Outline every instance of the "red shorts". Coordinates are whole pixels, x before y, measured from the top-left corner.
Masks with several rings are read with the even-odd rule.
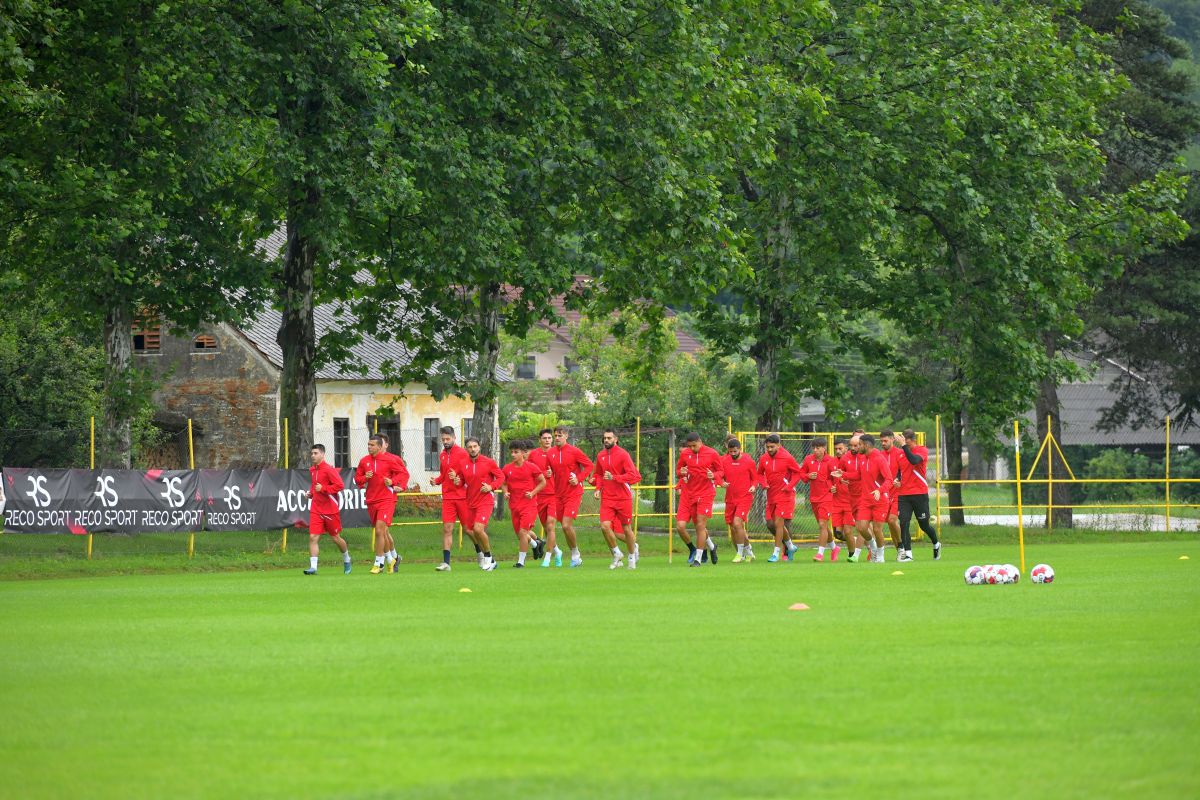
[[[832,519],[832,507],[830,501],[819,501],[812,504],[813,514],[817,521]]]
[[[552,521],[555,517],[556,507],[556,497],[552,494],[541,495],[540,493],[536,498],[537,502],[536,509],[537,517],[542,522],[543,529],[547,530],[552,526]]]
[[[877,503],[870,503],[867,508],[869,515],[868,519],[872,522],[886,522],[890,511],[890,500],[886,499]]]
[[[447,523],[460,522],[465,526],[470,526],[471,515],[465,498],[455,499],[442,498],[442,522]]]
[[[795,495],[790,493],[776,498],[768,497],[765,516],[768,521],[778,518],[789,520],[793,518],[795,509],[796,500]]]
[[[573,492],[566,495],[555,495],[555,518],[560,521],[567,519],[574,519],[578,517],[579,512],[583,497],[582,487],[578,492]]]
[[[869,502],[869,498],[863,498],[861,497],[854,500],[853,518],[856,522],[861,521],[871,521],[871,512]]]
[[[699,498],[693,498],[685,495],[680,495],[680,503],[676,517],[678,521],[683,522],[697,521],[701,518],[707,519],[712,517],[713,497]]]
[[[892,494],[891,501],[889,509],[889,516],[898,516],[898,504],[899,494]]]
[[[854,515],[850,508],[846,507],[836,507],[832,509],[831,516],[833,527],[840,528],[848,526],[853,526],[855,521]]]
[[[492,495],[488,495],[477,500],[475,505],[469,506],[467,510],[470,523],[465,523],[472,527],[481,524],[486,527],[495,508],[495,500]]]
[[[368,510],[369,516],[372,526],[381,521],[390,526],[392,522],[395,510],[395,500],[389,502],[368,504]]]
[[[310,512],[309,531],[310,535],[316,535],[327,534],[333,536],[339,535],[342,530],[342,525],[340,517],[340,513],[326,514],[322,514]]]
[[[754,494],[747,494],[743,497],[731,500],[728,495],[726,496],[725,507],[725,520],[727,524],[732,524],[735,518],[739,518],[746,522],[753,503]]]
[[[631,525],[633,508],[631,500],[621,501],[601,502],[599,510],[599,519],[601,523],[610,522],[614,531],[621,532],[625,526]]]
[[[537,519],[537,506],[532,502],[527,505],[515,506],[510,501],[510,510],[514,532],[519,533],[524,530],[528,531],[532,530]]]

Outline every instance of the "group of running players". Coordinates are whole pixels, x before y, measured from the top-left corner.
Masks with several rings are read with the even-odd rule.
[[[800,482],[808,485],[810,506],[820,529],[815,561],[837,561],[844,548],[849,562],[858,562],[864,550],[869,562],[884,562],[886,526],[900,562],[913,560],[910,525],[913,516],[933,546],[933,560],[939,560],[941,545],[929,518],[927,470],[928,452],[911,429],[898,434],[884,429],[878,438],[861,431],[836,442],[831,456],[822,437],[808,441],[811,452],[800,463],[782,446],[779,434],[768,435],[761,458],[746,457],[736,436],[726,439],[724,455],[704,444],[699,433],[688,434],[676,465],[678,500],[675,529],[689,550],[689,567],[718,562],[717,544],[708,530],[718,487],[725,487],[725,519],[737,551],[733,564],[756,560],[746,527],[757,493],[764,492],[763,513],[775,545],[768,562],[796,559],[797,547],[790,536]],[[449,572],[453,527],[459,523],[476,548],[478,567],[489,572],[497,567],[488,532],[497,492],[506,494],[519,549],[515,568],[524,568],[530,551],[543,568],[564,564],[556,529],[561,528],[573,568],[583,564],[574,526],[588,482],[595,487],[601,529],[612,554],[610,569],[637,567],[639,552],[633,520],[634,489],[643,478],[613,429],[606,429],[595,462],[569,442],[569,431],[563,426],[541,430],[537,444],[520,440],[509,443],[510,460],[502,467],[482,453],[479,440],[471,436],[458,446],[453,427],[440,428],[439,472],[429,481],[442,492],[443,557],[436,570]],[[368,441],[368,453],[357,466],[354,482],[365,491],[367,508],[375,531],[375,560],[371,573],[395,572],[399,558],[390,531],[397,493],[406,489],[410,475],[402,459],[388,451],[388,437],[377,433]],[[316,443],[311,450],[310,567],[304,574],[316,575],[320,536],[328,533],[343,556],[344,572],[351,572],[351,559],[341,531],[336,495],[345,488],[336,470],[325,461],[325,446]],[[543,537],[534,531],[540,520]]]

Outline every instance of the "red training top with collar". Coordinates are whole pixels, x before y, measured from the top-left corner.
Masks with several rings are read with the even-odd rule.
[[[720,454],[714,449],[703,444],[698,451],[694,453],[688,446],[683,449],[677,463],[676,475],[681,478],[682,493],[691,499],[705,499],[715,496],[716,484],[723,481]],[[687,470],[687,478],[682,477],[685,466]],[[709,478],[707,473],[710,469],[713,473],[713,477]]]
[[[861,495],[861,484],[855,454],[848,452],[836,460],[836,467],[843,473],[836,483],[837,491],[832,495],[834,507],[844,510],[850,510]]]
[[[819,460],[814,454],[810,454],[805,457],[801,467],[801,480],[810,485],[810,503],[814,504],[827,502],[831,500],[829,471],[834,468],[836,461],[827,455]],[[809,477],[812,472],[818,473],[815,479]]]
[[[764,484],[758,473],[757,466],[752,458],[743,453],[736,459],[727,454],[723,455],[720,460],[724,484],[726,488],[726,503],[740,500],[750,495],[750,487]]]
[[[536,495],[532,498],[527,498],[525,494],[534,490],[543,474],[542,470],[530,460],[526,460],[519,466],[514,463],[508,463],[502,469],[504,480],[509,490],[509,504],[515,508],[525,508],[536,505]]]
[[[546,484],[539,493],[538,497],[553,497],[556,491],[553,476],[550,471],[551,467],[549,455],[549,450],[544,450],[539,447],[529,452],[527,460],[539,468],[546,476]]]
[[[906,459],[902,451],[899,447],[893,446],[886,450],[880,449],[884,456],[888,461],[891,476],[894,481],[900,473],[900,463]],[[892,494],[897,494],[897,488],[893,485],[891,491]]]
[[[632,499],[633,495],[632,485],[640,482],[642,478],[627,450],[615,444],[611,449],[605,448],[598,452],[595,461],[595,467],[589,481],[601,491],[601,502],[612,502]],[[605,472],[609,472],[614,476],[611,480],[603,478]]]
[[[548,456],[553,477],[554,490],[556,495],[569,495],[574,492],[582,492],[584,483],[593,469],[593,464],[583,451],[569,443],[565,445],[551,447]],[[573,486],[570,482],[570,477],[573,473],[579,483]]]
[[[409,478],[408,470],[400,458],[385,451],[374,456],[368,455],[361,459],[355,472],[355,483],[360,487],[365,487],[367,504],[395,502],[395,492],[406,490]],[[385,479],[392,479],[392,488],[385,483]],[[367,471],[374,473],[370,479],[366,478]]]
[[[758,461],[758,472],[767,488],[767,499],[769,503],[794,492],[794,488],[803,473],[795,458],[784,448],[780,446],[773,455],[765,451]]]
[[[457,500],[466,498],[466,485],[463,477],[465,464],[470,459],[467,451],[462,447],[456,444],[447,451],[444,447],[439,454],[439,475],[432,479],[434,484],[441,486],[442,495],[444,500]],[[449,473],[452,469],[462,482],[458,486],[450,479]]]
[[[906,445],[907,451],[919,458],[919,464],[912,464],[907,457],[902,457],[899,463],[901,482],[898,492],[898,496],[911,495],[927,495],[929,490],[926,474],[928,459],[928,449],[922,445]]]
[[[878,505],[888,502],[893,488],[892,481],[894,475],[891,471],[888,458],[879,450],[873,450],[867,457],[867,465],[865,473],[863,489],[867,504]],[[877,501],[871,493],[876,490],[880,490],[880,497]]]
[[[310,490],[312,494],[310,510],[315,513],[322,514],[334,514],[340,511],[335,497],[345,488],[338,471],[327,462],[323,461],[319,464],[310,468],[311,484]],[[316,488],[318,484],[322,485],[320,491]]]
[[[466,498],[469,505],[473,506],[492,499],[490,493],[485,493],[480,489],[484,483],[489,484],[491,488],[495,489],[503,485],[505,478],[504,473],[491,458],[481,454],[474,459],[469,457],[464,467],[466,490]]]

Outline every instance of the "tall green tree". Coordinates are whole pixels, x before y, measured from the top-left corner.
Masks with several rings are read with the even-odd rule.
[[[174,5],[127,0],[53,4],[53,11],[25,16],[29,24],[5,27],[10,53],[16,40],[18,62],[28,89],[5,122],[3,165],[15,188],[4,200],[13,223],[0,251],[0,267],[17,271],[72,311],[77,324],[104,344],[105,362],[101,463],[129,467],[132,444],[131,421],[148,397],[148,385],[132,362],[132,324],[142,315],[190,329],[204,320],[233,319],[253,303],[262,265],[253,257],[254,230],[240,211],[254,177],[254,163],[245,157],[255,132],[230,111],[241,83],[228,64],[238,64],[242,44],[225,20],[220,3]],[[48,97],[47,104],[25,103],[22,98]]]

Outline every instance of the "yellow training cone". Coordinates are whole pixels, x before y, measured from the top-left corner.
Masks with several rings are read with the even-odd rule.
[[[1182,556],[1181,556],[1179,560],[1190,560],[1189,556],[1184,555]]]
[[[905,574],[901,571],[898,570],[891,573],[894,576],[901,576]]]
[[[468,588],[464,587],[459,590],[460,593],[471,593],[472,590]]]

